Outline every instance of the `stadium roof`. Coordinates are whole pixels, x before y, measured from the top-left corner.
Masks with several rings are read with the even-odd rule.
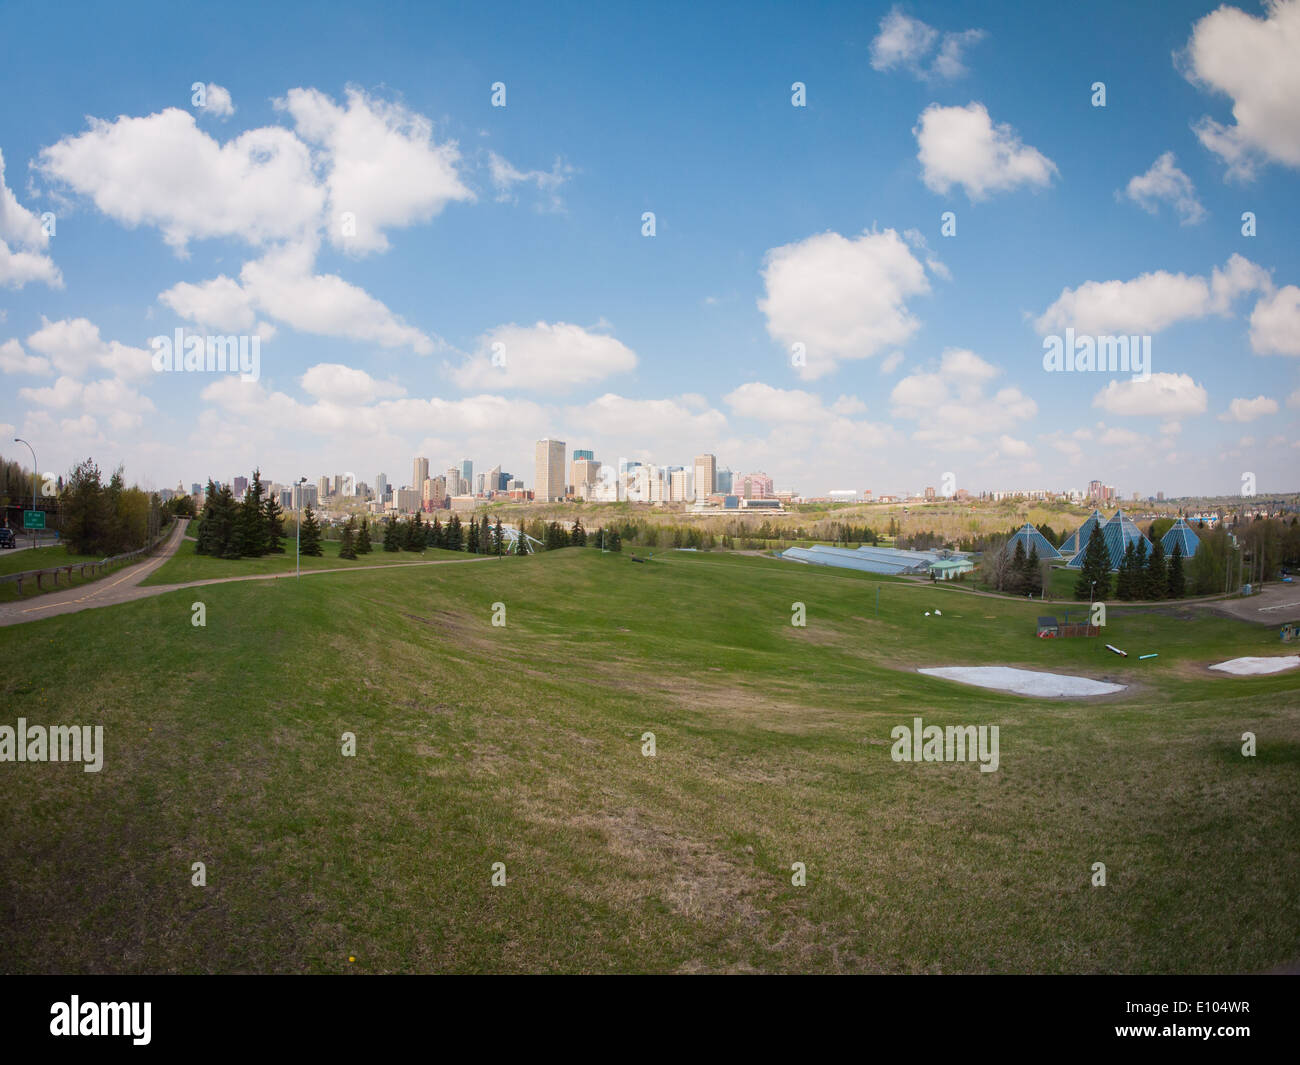
[[[1149,557],[1151,549],[1150,541],[1144,536],[1133,521],[1124,514],[1122,510],[1118,510],[1100,529],[1109,555],[1111,571],[1118,570],[1128,544],[1139,540],[1146,544],[1146,550]],[[1081,569],[1086,551],[1087,540],[1067,565],[1073,569]]]
[[[1105,519],[1099,510],[1095,509],[1088,519],[1073,533],[1066,540],[1061,546],[1059,555],[1066,557],[1076,554],[1085,548],[1093,527],[1104,523]]]
[[[1199,538],[1195,532],[1186,522],[1181,515],[1175,523],[1165,534],[1160,541],[1166,557],[1172,556],[1176,544],[1180,544],[1182,557],[1189,558],[1195,555],[1199,545]]]
[[[1026,557],[1036,548],[1039,560],[1047,560],[1058,559],[1062,557],[1061,553],[1051,544],[1049,540],[1030,523],[1025,523],[1006,544],[1006,550],[1008,554],[1014,554],[1018,542],[1023,543]]]

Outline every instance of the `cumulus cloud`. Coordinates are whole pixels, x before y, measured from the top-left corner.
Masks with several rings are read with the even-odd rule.
[[[105,370],[117,378],[142,379],[152,374],[152,352],[143,348],[135,348],[116,341],[106,341],[101,338],[98,326],[84,318],[68,319],[52,322],[43,318],[42,327],[27,338],[27,347],[43,355],[59,373],[81,379],[94,370]]]
[[[963,61],[964,51],[985,37],[984,30],[974,29],[957,32],[942,33],[918,19],[912,18],[896,7],[881,19],[879,31],[871,45],[871,66],[878,71],[906,70],[920,79],[952,80],[968,73]]]
[[[303,374],[300,383],[304,390],[321,401],[349,404],[363,404],[377,400],[405,396],[406,389],[392,382],[378,381],[362,370],[335,363],[321,363],[311,367]]]
[[[17,339],[10,339],[0,344],[0,371],[6,374],[42,376],[52,373],[53,369],[48,359],[38,356],[28,356]]]
[[[1205,218],[1205,210],[1196,195],[1192,181],[1176,164],[1174,153],[1169,150],[1160,156],[1145,173],[1132,177],[1123,192],[1124,196],[1152,214],[1157,214],[1161,203],[1169,203],[1174,209],[1183,225],[1197,224]]]
[[[931,104],[922,114],[913,132],[917,141],[923,181],[934,192],[946,195],[954,185],[962,186],[971,201],[983,200],[993,193],[1008,191],[1021,186],[1046,187],[1058,172],[1055,164],[1035,148],[1022,143],[1017,133],[1007,124],[994,125],[983,103],[973,102],[964,107]]]
[[[1219,421],[1246,423],[1261,417],[1278,413],[1279,406],[1276,400],[1260,395],[1253,399],[1239,398],[1232,399],[1226,412],[1219,415]]]
[[[22,206],[6,184],[4,156],[0,152],[0,285],[18,289],[30,282],[41,282],[53,288],[61,288],[63,283],[61,273],[46,252],[50,240],[37,216]]]
[[[135,389],[116,378],[105,378],[84,383],[68,376],[60,376],[51,387],[19,389],[20,398],[28,402],[58,410],[70,410],[74,408],[86,415],[107,417],[110,427],[119,432],[139,427],[143,421],[143,416],[155,410],[154,403]]]
[[[1252,349],[1259,354],[1275,354],[1300,356],[1300,287],[1288,285],[1258,300],[1250,319],[1250,334]]]
[[[1092,335],[1153,334],[1179,322],[1204,317],[1212,313],[1228,314],[1235,299],[1248,292],[1272,288],[1267,271],[1235,253],[1221,269],[1214,269],[1209,279],[1199,275],[1173,274],[1162,270],[1144,274],[1132,280],[1088,281],[1074,289],[1066,288],[1035,322],[1036,331],[1043,335],[1071,326],[1078,332]]]
[[[544,195],[546,208],[555,211],[563,210],[563,201],[558,191],[574,172],[574,168],[557,158],[550,171],[533,170],[521,171],[496,152],[488,152],[489,175],[496,192],[497,202],[514,202],[516,198],[515,187],[519,185],[531,185]]]
[[[750,382],[740,386],[722,398],[733,414],[772,423],[798,422],[821,423],[835,417],[844,417],[866,412],[866,405],[855,396],[841,396],[828,408],[820,397],[806,391],[781,389],[759,382]]]
[[[1093,405],[1118,415],[1179,416],[1204,413],[1208,400],[1206,390],[1187,374],[1155,373],[1144,379],[1112,380],[1094,396]]]
[[[794,344],[804,344],[805,365],[795,367],[803,379],[814,379],[833,371],[839,361],[867,358],[907,341],[921,325],[906,305],[909,297],[930,291],[925,269],[895,230],[889,229],[848,238],[831,231],[767,251],[762,272],[766,292],[757,305],[766,318],[767,332],[790,352]]]
[[[225,118],[233,114],[235,110],[230,92],[225,88],[215,83],[208,83],[205,87],[205,102],[203,111],[216,117]]]
[[[917,421],[918,425],[912,436],[914,440],[950,447],[967,444],[981,436],[1003,432],[1037,414],[1036,402],[1015,387],[1005,387],[990,395],[987,388],[1001,373],[1000,369],[967,349],[949,348],[944,351],[937,371],[915,373],[901,379],[892,390],[890,398],[893,413],[897,416]]]
[[[1300,169],[1300,63],[1300,0],[1270,0],[1262,18],[1226,5],[1204,16],[1195,25],[1182,57],[1187,79],[1232,101],[1233,124],[1224,124],[1206,115],[1194,127],[1202,145],[1225,161],[1229,178],[1252,180],[1262,162],[1274,162]]]
[[[396,103],[379,100],[354,87],[347,88],[345,106],[338,105],[329,96],[314,89],[295,88],[275,104],[293,118],[298,136],[319,148],[318,163],[324,169],[330,223],[327,230],[331,244],[357,252],[384,251],[390,246],[383,230],[428,221],[450,203],[475,198],[459,177],[460,154],[455,141],[436,142],[431,120]],[[344,228],[344,213],[351,216],[352,227]]]
[[[564,322],[548,323],[543,321],[531,326],[512,324],[498,326],[480,337],[475,349],[462,364],[451,372],[453,380],[462,388],[502,388],[560,392],[616,374],[630,372],[637,367],[637,357],[631,349],[613,337]]]

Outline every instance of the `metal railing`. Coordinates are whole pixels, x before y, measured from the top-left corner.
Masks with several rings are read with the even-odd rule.
[[[81,578],[85,579],[87,568],[91,571],[92,577],[98,572],[103,573],[110,567],[135,558],[152,553],[173,531],[174,523],[169,525],[149,544],[133,551],[95,561],[66,564],[4,575],[0,575],[0,584],[13,582],[17,584],[18,597],[23,596],[23,585],[25,581],[35,580],[38,592],[43,590],[43,577],[52,576],[53,587],[58,589],[58,573],[65,573],[68,586],[72,585],[72,572],[79,569]]]

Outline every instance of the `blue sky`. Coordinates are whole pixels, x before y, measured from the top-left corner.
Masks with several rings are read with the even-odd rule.
[[[550,434],[599,456],[684,465],[705,449],[736,471],[767,470],[780,486],[818,495],[836,487],[911,492],[952,473],[961,488],[1074,488],[1097,476],[1128,493],[1238,492],[1248,471],[1262,491],[1296,491],[1300,366],[1300,257],[1295,216],[1300,144],[1300,2],[1266,6],[1100,4],[1027,13],[1021,5],[696,4],[607,11],[590,5],[494,5],[480,12],[416,5],[225,5],[215,8],[10,4],[1,9],[4,187],[0,227],[0,430],[33,440],[43,469],[64,470],[87,454],[157,488],[262,469],[273,480],[345,471],[404,484],[416,453],[438,470],[466,456],[532,478],[532,440]],[[174,331],[262,337],[260,377],[153,372],[150,338]],[[1151,374],[1045,372],[1043,337],[1074,332],[1151,336]],[[806,85],[806,107],[792,107],[792,83]],[[506,106],[492,107],[492,83],[505,83]],[[1105,82],[1106,107],[1093,107],[1093,83]],[[207,85],[207,106],[192,104],[193,83]],[[1255,213],[1256,235],[1242,235],[1242,212]],[[943,212],[955,213],[956,235],[942,235]]]

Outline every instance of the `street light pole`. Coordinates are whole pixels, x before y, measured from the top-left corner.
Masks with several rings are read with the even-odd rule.
[[[296,580],[300,578],[300,546],[302,491],[302,485],[306,483],[307,479],[304,475],[295,485],[297,500],[296,541]]]
[[[14,442],[24,443],[32,453],[33,458],[32,487],[33,496],[32,509],[34,513],[37,508],[37,501],[36,488],[38,476],[38,462],[34,448],[26,439],[14,438]],[[32,530],[33,542],[33,549],[36,545],[36,529],[34,526]]]

